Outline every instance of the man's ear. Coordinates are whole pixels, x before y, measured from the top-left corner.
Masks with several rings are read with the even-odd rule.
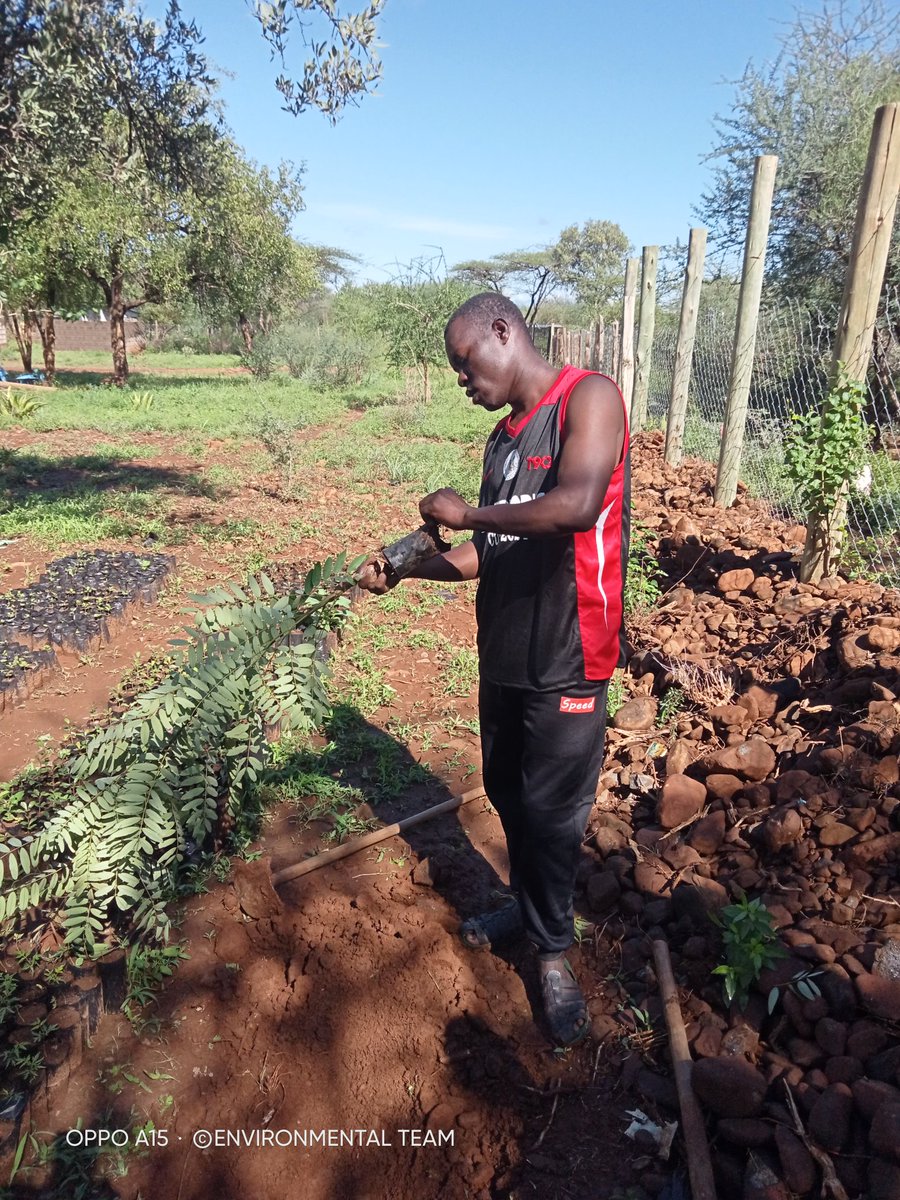
[[[492,323],[492,331],[504,346],[509,341],[511,330],[508,322],[503,317],[496,317]]]

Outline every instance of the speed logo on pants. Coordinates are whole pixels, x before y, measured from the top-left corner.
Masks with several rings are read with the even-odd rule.
[[[562,696],[560,699],[559,711],[567,713],[589,713],[594,712],[595,708],[596,697],[580,698]]]

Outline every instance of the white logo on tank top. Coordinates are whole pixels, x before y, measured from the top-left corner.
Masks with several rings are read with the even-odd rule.
[[[515,477],[519,470],[520,462],[520,457],[518,449],[513,449],[508,455],[503,464],[503,477],[505,481],[510,481]]]
[[[520,535],[504,534],[493,532],[488,532],[486,540],[488,546],[495,546],[502,543],[516,542],[523,540]],[[507,499],[501,499],[496,502],[498,505],[505,504],[518,504],[538,499],[544,496],[545,492],[540,492],[536,494],[515,495]]]

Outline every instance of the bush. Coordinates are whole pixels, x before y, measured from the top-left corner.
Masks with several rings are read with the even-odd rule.
[[[277,363],[276,347],[272,339],[264,335],[259,335],[254,338],[252,350],[243,352],[241,358],[243,363],[254,377],[262,381],[269,380],[276,369]]]
[[[371,343],[356,335],[332,326],[326,326],[317,329],[294,327],[281,330],[275,339],[276,351],[294,378],[301,378],[312,387],[343,388],[359,384],[371,366],[372,356]]]

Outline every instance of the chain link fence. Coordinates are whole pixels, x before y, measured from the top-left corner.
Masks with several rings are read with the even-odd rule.
[[[760,312],[740,476],[753,495],[767,503],[777,516],[803,523],[806,517],[786,471],[784,449],[792,415],[817,411],[828,385],[828,372],[839,311],[807,309],[798,304],[780,304]],[[887,288],[880,304],[869,374],[869,400],[865,415],[871,438],[867,468],[851,491],[843,568],[900,587],[900,290]],[[684,436],[684,455],[718,463],[731,363],[735,317],[709,310],[698,320]],[[672,384],[677,334],[677,312],[659,312],[653,342],[648,401],[648,427],[664,430]],[[618,376],[618,352],[608,326],[591,362],[578,359],[578,350],[589,343],[587,331],[567,330],[568,338],[556,338],[556,345],[576,352],[566,360]],[[540,327],[534,343],[545,353],[550,352],[550,327]]]

